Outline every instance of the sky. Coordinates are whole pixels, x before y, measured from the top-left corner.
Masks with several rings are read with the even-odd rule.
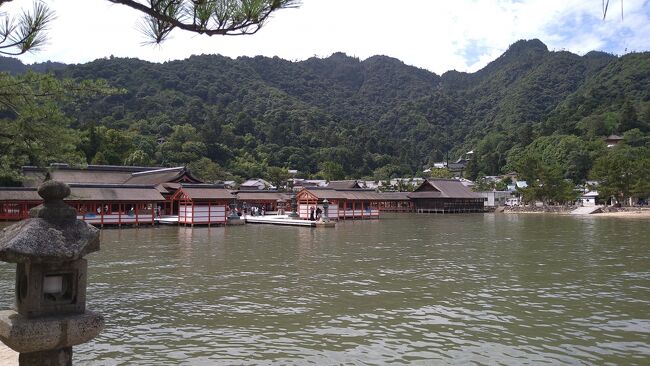
[[[263,55],[296,61],[314,57],[325,57],[339,51],[363,60],[377,54],[396,58],[408,64],[441,74],[449,70],[473,72],[483,67],[507,50],[509,45],[521,39],[540,39],[551,50],[565,50],[581,55],[594,49],[618,55],[650,50],[650,0],[625,0],[621,11],[621,0],[611,0],[607,18],[603,20],[601,0],[303,0],[300,8],[279,10],[257,34],[244,36],[203,36],[175,30],[167,41],[159,45],[145,45],[146,39],[138,29],[141,13],[121,5],[113,4],[106,0],[45,0],[57,14],[49,30],[49,43],[40,51],[18,57],[25,63],[52,61],[68,63],[83,63],[108,56],[137,58],[155,62],[184,59],[194,54],[219,54],[230,57]],[[14,0],[0,9],[10,16],[17,16],[22,8],[32,8],[30,0]]]

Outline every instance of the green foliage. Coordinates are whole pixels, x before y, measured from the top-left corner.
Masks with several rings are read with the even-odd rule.
[[[605,198],[612,197],[621,202],[625,202],[627,198],[634,196],[646,197],[650,194],[650,190],[648,186],[648,181],[650,181],[650,148],[645,147],[632,147],[622,144],[609,149],[606,154],[597,159],[591,172],[591,178],[600,182],[597,188],[601,197]]]
[[[436,168],[432,168],[430,172],[426,174],[425,173],[426,177],[431,178],[452,178],[452,173],[446,168],[442,168],[438,169]]]
[[[34,2],[32,11],[23,11],[21,15],[17,20],[3,13],[3,22],[0,26],[0,54],[11,55],[19,55],[31,51],[38,51],[46,42],[47,38],[45,33],[54,16],[53,12],[42,2]],[[0,2],[0,5],[5,2]]]
[[[223,170],[223,168],[208,158],[204,157],[194,161],[190,162],[187,166],[194,175],[198,178],[205,182],[210,183],[216,183],[230,178],[229,174]]]
[[[340,180],[345,178],[345,176],[342,165],[333,161],[325,161],[319,165],[320,170],[317,175],[328,181]]]
[[[404,174],[404,170],[402,167],[395,164],[388,164],[374,170],[373,174],[373,178],[377,181],[390,180],[391,178],[402,177]]]
[[[495,190],[498,191],[505,191],[508,185],[512,183],[511,179],[507,178],[499,181],[488,180],[485,176],[481,176],[475,181],[475,185],[471,189],[478,192],[491,191]]]
[[[267,170],[267,174],[266,176],[271,183],[277,188],[275,189],[281,190],[287,185],[287,181],[289,178],[289,174],[288,169],[284,168],[276,167],[269,167]]]
[[[15,77],[0,72],[0,152],[0,183],[7,185],[17,184],[21,177],[19,167],[26,165],[45,166],[54,162],[61,162],[76,165],[82,164],[86,162],[81,150],[83,133],[69,127],[72,120],[64,115],[60,107],[61,103],[71,103],[73,97],[80,101],[84,98],[103,93],[109,93],[113,90],[106,87],[104,82],[83,82],[79,83],[69,80],[60,80],[51,76],[31,73]]]
[[[548,166],[556,166],[560,171],[563,177],[577,183],[585,181],[594,159],[603,152],[605,147],[602,142],[595,142],[585,141],[573,135],[553,135],[540,137],[536,139],[529,145],[522,149],[516,151],[508,156],[508,163],[505,169],[511,169],[515,170],[524,176],[529,176],[533,175],[529,171],[532,167],[527,166],[528,161],[532,159]]]
[[[545,205],[552,202],[561,204],[571,202],[578,198],[578,194],[574,189],[575,185],[571,181],[564,178],[560,167],[556,165],[548,165],[534,158],[527,157],[525,160],[526,167],[522,167],[522,177],[529,183],[527,188],[520,189],[523,201],[529,203],[537,201],[542,201]]]
[[[363,61],[338,53],[328,58],[295,62],[263,57],[232,59],[220,56],[193,56],[186,60],[155,64],[134,59],[100,59],[84,65],[56,66],[56,76],[80,80],[102,78],[123,92],[97,98],[77,97],[58,102],[78,134],[77,149],[85,154],[85,161],[172,166],[191,164],[206,158],[236,177],[269,177],[277,173],[273,166],[299,170],[307,176],[321,175],[332,179],[370,177],[383,181],[396,176],[412,176],[442,160],[454,161],[471,149],[475,153],[464,174],[471,178],[517,170],[525,154],[559,170],[562,177],[577,183],[584,181],[594,161],[604,153],[603,138],[612,133],[624,134],[626,144],[638,147],[647,143],[650,120],[650,77],[650,53],[631,54],[620,57],[594,52],[581,57],[567,52],[550,52],[541,42],[536,40],[515,42],[508,51],[485,68],[473,74],[449,72],[439,76],[380,55]],[[18,87],[6,82],[4,89],[15,95]],[[19,98],[12,98],[6,105],[23,103]],[[0,62],[15,71],[15,62]]]

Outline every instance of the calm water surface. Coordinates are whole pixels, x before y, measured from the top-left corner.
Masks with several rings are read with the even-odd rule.
[[[372,221],[340,222],[334,230],[250,225],[244,227],[111,229],[102,231],[102,251],[89,256],[89,307],[106,315],[107,329],[93,342],[75,348],[75,362],[82,365],[345,364],[650,364],[650,244],[648,220],[587,217],[476,214],[472,215],[395,215]],[[13,300],[14,265],[0,264],[0,308],[8,308]]]

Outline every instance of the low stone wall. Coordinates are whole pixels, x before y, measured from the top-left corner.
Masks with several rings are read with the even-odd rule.
[[[602,208],[602,212],[605,213],[628,212],[641,213],[650,213],[650,206],[625,206],[619,207],[611,206],[607,206]]]
[[[504,213],[559,213],[557,214],[569,213],[573,210],[577,208],[576,206],[544,206],[540,207],[534,206],[505,206]]]

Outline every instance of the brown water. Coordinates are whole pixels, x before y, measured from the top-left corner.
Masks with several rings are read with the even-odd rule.
[[[473,215],[395,215],[372,221],[340,222],[334,230],[255,225],[223,228],[185,228],[171,227],[103,230],[101,252],[89,256],[89,307],[106,315],[107,328],[94,342],[75,348],[75,362],[82,365],[345,364],[650,364],[650,244],[648,220],[540,215]],[[1,264],[0,275],[0,308],[9,307],[13,296],[14,265]]]

